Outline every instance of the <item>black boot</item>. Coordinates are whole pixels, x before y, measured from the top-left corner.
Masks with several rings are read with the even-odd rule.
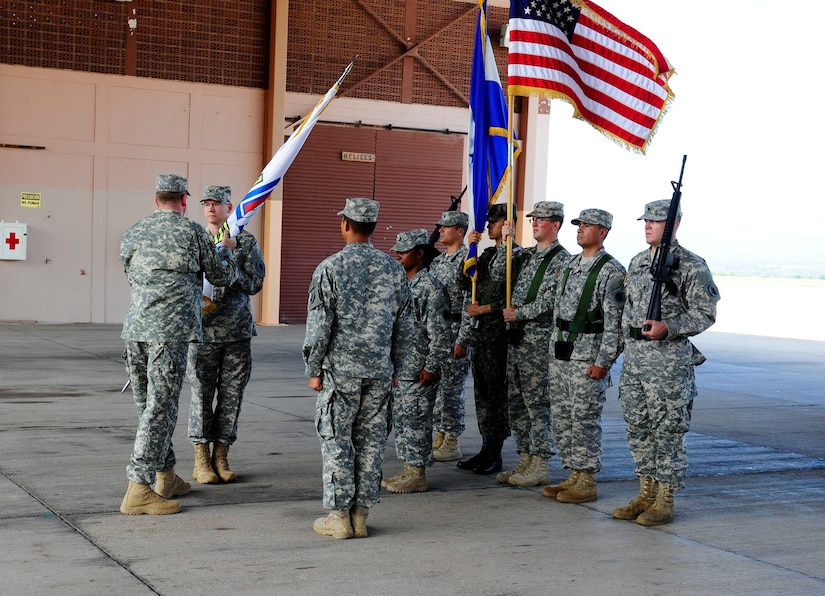
[[[472,471],[478,464],[487,459],[488,442],[486,438],[483,438],[483,442],[481,450],[479,453],[469,459],[457,462],[457,467],[462,470]]]
[[[490,440],[487,446],[488,448],[486,452],[485,457],[480,459],[472,469],[475,474],[485,475],[499,472],[502,468],[502,461],[501,452],[503,444],[503,440]]]

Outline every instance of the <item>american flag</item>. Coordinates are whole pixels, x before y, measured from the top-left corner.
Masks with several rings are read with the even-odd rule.
[[[519,96],[533,96],[565,99],[575,107],[575,117],[585,120],[599,130],[628,147],[644,153],[673,96],[667,80],[675,70],[652,41],[592,2],[581,0],[511,0],[508,78],[508,94]]]

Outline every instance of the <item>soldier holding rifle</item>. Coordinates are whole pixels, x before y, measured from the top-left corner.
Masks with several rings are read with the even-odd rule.
[[[625,339],[624,360],[620,376],[619,397],[625,418],[628,441],[640,482],[640,492],[628,505],[612,511],[613,517],[652,526],[671,522],[674,516],[674,492],[684,487],[687,460],[685,437],[690,425],[693,398],[697,395],[694,367],[706,360],[688,339],[708,329],[716,320],[716,304],[720,296],[705,260],[682,247],[674,238],[682,219],[679,204],[681,175],[672,199],[649,202],[639,220],[645,221],[645,239],[650,248],[639,253],[631,260],[626,282],[627,300],[623,311],[622,330]],[[659,302],[658,313],[649,309],[652,295],[654,303]]]

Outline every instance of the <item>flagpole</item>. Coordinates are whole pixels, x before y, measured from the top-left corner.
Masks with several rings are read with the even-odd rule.
[[[508,93],[508,125],[507,129],[508,151],[508,155],[509,181],[507,195],[507,222],[513,222],[514,182],[514,153],[512,149],[513,145],[514,96]],[[512,307],[511,299],[512,289],[512,267],[513,235],[509,235],[506,240],[506,308]],[[515,233],[515,226],[513,226],[513,234]]]
[[[476,39],[475,44],[479,43],[480,33],[484,36],[482,40],[484,46],[482,52],[482,60],[486,60],[487,40],[486,9],[485,0],[478,0],[479,12],[479,26],[476,35]],[[471,304],[476,304],[477,298],[477,275],[471,275]],[[474,212],[475,208],[474,204],[478,199],[475,195],[474,180],[470,180],[471,196],[473,199],[470,205],[470,210]],[[478,224],[475,220],[475,212],[474,214],[474,228],[477,228]],[[476,243],[476,259],[478,256],[478,243]],[[490,199],[485,195],[484,200]],[[471,98],[471,112],[473,107]],[[474,84],[471,77],[471,86]],[[475,84],[481,83],[477,80]],[[477,163],[475,167],[479,167]]]

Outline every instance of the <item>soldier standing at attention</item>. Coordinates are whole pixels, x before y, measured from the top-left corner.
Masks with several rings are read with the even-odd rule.
[[[571,258],[563,269],[556,290],[554,306],[555,325],[550,337],[553,351],[549,364],[549,392],[555,442],[563,467],[570,470],[569,478],[557,485],[544,487],[542,494],[565,503],[583,503],[597,500],[597,488],[594,475],[601,470],[602,436],[601,418],[607,388],[612,386],[609,370],[622,351],[621,316],[625,300],[624,287],[625,268],[606,252],[603,245],[612,225],[613,215],[600,209],[585,209],[571,223],[578,226],[577,241],[583,252]]]
[[[428,488],[425,471],[434,461],[432,449],[433,412],[440,373],[453,357],[450,328],[451,320],[448,295],[442,284],[423,268],[428,248],[428,233],[424,228],[399,233],[392,249],[406,272],[412,295],[415,329],[407,354],[397,375],[398,383],[393,392],[391,419],[395,432],[396,451],[399,458],[404,461],[404,469],[394,477],[383,480],[381,486],[394,493],[424,492]]]
[[[640,480],[640,492],[629,504],[612,512],[613,517],[652,526],[671,522],[674,516],[674,492],[684,487],[687,459],[685,440],[690,424],[693,400],[696,396],[695,367],[706,360],[688,339],[706,330],[715,322],[719,293],[705,260],[683,248],[675,239],[681,218],[681,208],[675,222],[670,252],[673,258],[670,281],[662,285],[661,321],[647,320],[647,312],[653,285],[651,267],[656,249],[661,244],[671,200],[659,200],[647,204],[640,220],[644,220],[645,239],[650,248],[636,255],[631,261],[626,282],[627,301],[623,313],[622,324],[625,346],[619,386],[619,397],[624,416],[629,445],[635,464],[635,472]]]
[[[508,352],[508,404],[509,420],[520,459],[514,468],[499,473],[496,477],[498,481],[520,486],[536,486],[549,483],[548,459],[555,453],[552,430],[548,391],[549,334],[552,322],[552,312],[556,283],[561,268],[570,255],[559,243],[557,237],[563,218],[563,205],[557,202],[539,201],[528,215],[532,220],[532,230],[536,245],[513,254],[513,275],[512,306],[503,310],[504,321],[511,324]],[[502,256],[496,259],[493,274],[497,279],[505,279],[506,259]],[[503,238],[514,234],[515,228],[512,222],[504,222],[502,229]],[[505,255],[505,244],[497,249],[501,255]]]
[[[203,341],[190,343],[188,355],[188,370],[191,389],[188,435],[194,445],[195,455],[193,479],[202,484],[237,481],[236,475],[229,467],[227,456],[230,446],[237,440],[237,428],[244,390],[250,378],[252,364],[251,337],[257,335],[250,305],[250,296],[257,294],[262,289],[265,275],[265,265],[255,237],[244,229],[235,239],[237,244],[233,252],[239,270],[238,279],[228,288],[215,288],[211,303],[202,311]],[[224,225],[232,211],[231,190],[230,186],[206,186],[201,200],[208,231],[214,239],[227,231]],[[214,445],[210,456],[210,443]]]
[[[366,521],[369,511],[379,500],[383,456],[387,438],[388,408],[394,377],[401,368],[413,331],[412,299],[403,267],[388,255],[376,249],[369,241],[378,219],[379,202],[364,198],[349,198],[341,212],[340,230],[346,244],[342,250],[321,262],[314,271],[310,285],[303,356],[310,388],[317,392],[315,423],[320,442],[323,467],[323,506],[330,514],[315,520],[313,527],[315,532],[341,539],[367,536]]]
[[[464,310],[470,298],[465,286],[461,281],[467,250],[463,240],[470,222],[467,214],[460,211],[444,211],[437,225],[441,226],[439,240],[447,249],[436,257],[429,266],[430,273],[444,285],[450,297],[451,319],[452,360],[444,367],[438,387],[434,415],[434,428],[436,432],[433,444],[435,461],[453,461],[462,458],[458,438],[465,430],[464,418],[465,412],[465,383],[469,368],[468,350],[469,342],[469,317]]]
[[[192,488],[173,471],[176,461],[172,443],[182,382],[185,375],[188,344],[202,339],[201,314],[204,275],[215,286],[231,285],[236,279],[239,271],[231,250],[236,246],[235,240],[226,236],[217,251],[208,234],[201,226],[185,217],[188,196],[187,179],[174,174],[163,174],[156,178],[155,212],[127,229],[122,236],[120,258],[130,286],[132,300],[125,318],[121,337],[126,341],[126,362],[139,420],[130,463],[127,468],[128,488],[120,508],[123,514],[170,514],[179,512],[179,503],[165,499],[187,494]],[[157,478],[153,492],[148,486]]]
[[[501,451],[504,442],[510,434],[507,406],[507,338],[503,314],[506,298],[506,282],[491,278],[490,271],[491,264],[499,255],[497,249],[502,239],[501,231],[507,214],[507,205],[495,204],[489,208],[487,218],[488,236],[496,243],[482,251],[477,260],[476,301],[467,306],[467,313],[475,323],[471,328],[472,351],[471,355],[474,384],[474,398],[478,425],[482,440],[482,447],[479,454],[457,463],[457,468],[481,474],[498,473],[502,467]],[[481,239],[481,233],[473,231],[468,234],[469,243],[478,243]]]

